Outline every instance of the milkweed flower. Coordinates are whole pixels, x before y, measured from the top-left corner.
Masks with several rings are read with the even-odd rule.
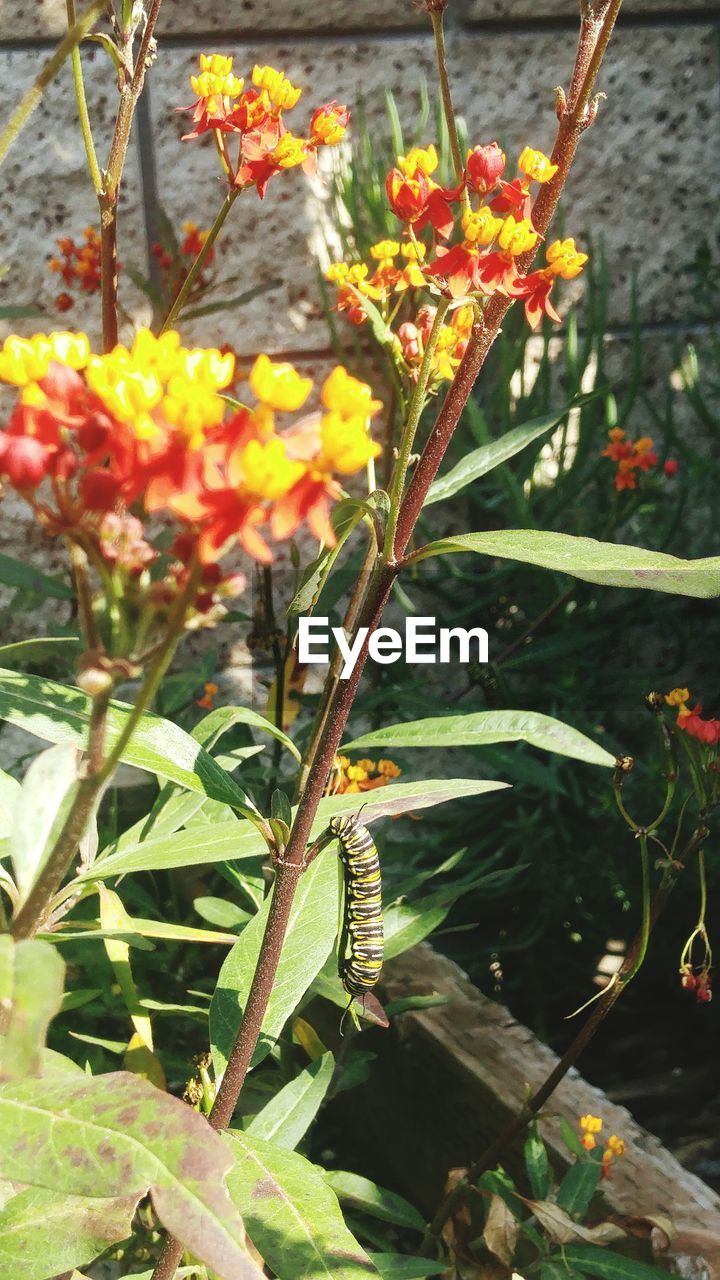
[[[261,199],[271,177],[286,169],[302,167],[307,174],[315,173],[318,148],[337,144],[344,136],[349,120],[348,108],[333,100],[313,110],[307,137],[293,133],[284,126],[284,113],[295,108],[303,92],[281,71],[271,66],[253,66],[251,87],[245,88],[245,81],[234,74],[232,57],[201,54],[200,74],[191,77],[191,85],[197,97],[191,107],[179,109],[192,111],[193,127],[183,140],[195,139],[208,132],[213,132],[229,184],[240,189],[254,185]],[[233,135],[238,147],[231,153]]]
[[[602,1118],[590,1114],[586,1114],[580,1118],[579,1125],[582,1135],[580,1140],[583,1146],[587,1150],[593,1150],[597,1145],[597,1136],[601,1131],[603,1126],[603,1122]]]
[[[394,779],[401,776],[402,771],[392,760],[380,760],[376,762],[370,759],[362,759],[353,763],[347,756],[339,755],[335,759],[326,791],[330,794],[357,794],[372,791],[387,785]]]
[[[295,413],[304,406],[314,385],[291,365],[259,355],[247,382],[257,404],[232,410],[223,394],[235,377],[235,355],[215,348],[185,348],[174,330],[157,337],[141,329],[128,347],[120,343],[107,354],[93,354],[86,335],[65,333],[8,338],[0,350],[0,380],[17,389],[17,403],[0,437],[0,474],[27,500],[48,532],[93,541],[99,555],[118,571],[137,576],[156,556],[142,524],[146,514],[158,513],[177,525],[175,587],[195,555],[203,566],[200,590],[210,606],[228,587],[215,562],[236,543],[265,563],[273,553],[259,529],[267,525],[274,539],[289,537],[304,520],[327,544],[335,541],[328,512],[342,491],[337,477],[353,475],[380,451],[371,436],[371,420],[382,408],[369,387],[338,366],[322,385],[320,410],[281,432],[276,428],[276,415]],[[162,595],[168,584],[152,588]]]

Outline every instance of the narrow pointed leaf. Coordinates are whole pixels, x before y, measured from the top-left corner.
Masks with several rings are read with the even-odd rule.
[[[229,805],[248,816],[257,813],[245,794],[233,780],[191,736],[174,724],[155,714],[148,713],[141,718],[137,729],[121,758],[126,763],[158,775],[195,792],[200,792]],[[3,669],[0,673],[0,717],[45,740],[59,744],[69,743],[84,749],[87,743],[91,701],[81,690],[40,677]],[[130,705],[112,700],[109,710],[107,740],[109,748],[117,740],[132,710]]]
[[[262,1256],[279,1280],[361,1280],[379,1273],[345,1225],[337,1200],[320,1171],[305,1158],[243,1133],[232,1131],[225,1136],[236,1162],[228,1177],[228,1186],[234,1202],[242,1207],[248,1233]]]
[[[490,442],[466,454],[460,462],[447,473],[437,478],[431,485],[425,503],[425,507],[453,496],[465,487],[507,461],[536,439],[549,431],[561,421],[569,410],[535,419],[508,432],[499,439]]]
[[[331,1170],[326,1173],[326,1181],[337,1196],[340,1202],[360,1211],[367,1213],[381,1221],[385,1221],[404,1228],[423,1232],[426,1224],[421,1214],[403,1197],[380,1186],[369,1179],[351,1172]]]
[[[720,557],[687,560],[629,545],[605,543],[593,539],[531,529],[527,530],[505,530],[459,535],[429,544],[412,557],[414,563],[438,555],[467,551],[491,557],[517,561],[563,573],[598,585],[653,590],[698,598],[717,598],[720,594]]]
[[[10,847],[15,881],[19,889],[21,903],[26,898],[58,836],[77,791],[79,754],[76,748],[68,743],[44,750],[35,757],[27,771],[16,803],[10,839]]]
[[[311,1063],[275,1095],[247,1126],[246,1132],[255,1138],[260,1138],[288,1150],[294,1150],[313,1121],[324,1099],[333,1076],[334,1060],[332,1053],[325,1053],[322,1057]]]
[[[252,1063],[256,1065],[270,1052],[285,1023],[325,962],[333,947],[337,931],[338,911],[338,876],[336,858],[320,855],[301,878],[296,892],[275,980]],[[243,932],[223,964],[210,1008],[210,1038],[216,1074],[222,1077],[240,1025],[258,960],[271,902],[269,897]]]
[[[185,832],[143,842],[97,860],[89,870],[77,877],[79,882],[99,880],[132,872],[177,868],[223,861],[245,860],[264,855],[266,848],[263,839],[250,823],[201,823]],[[415,811],[466,796],[472,796],[505,788],[508,784],[496,781],[468,779],[429,779],[405,784],[392,784],[368,794],[370,798],[363,808],[363,821],[366,825],[380,818]],[[326,827],[330,818],[336,815],[357,812],[359,805],[358,795],[346,795],[321,799],[310,837],[315,839]]]
[[[524,741],[538,748],[600,766],[613,767],[616,758],[605,749],[577,730],[559,720],[539,713],[509,710],[494,710],[469,714],[436,717],[389,726],[363,735],[344,746],[342,751],[380,747],[385,748],[432,747],[437,748],[479,746],[511,741]]]
[[[444,1260],[436,1260],[402,1254],[380,1253],[372,1253],[371,1259],[383,1280],[427,1280],[428,1277],[439,1276],[446,1270],[446,1264]]]

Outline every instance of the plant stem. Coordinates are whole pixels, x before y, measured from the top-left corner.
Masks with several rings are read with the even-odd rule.
[[[130,82],[123,84],[103,187],[98,195],[101,225],[101,296],[103,341],[104,351],[109,352],[118,342],[117,261],[117,204],[135,109],[143,88],[154,32],[162,0],[153,0],[149,10]]]
[[[96,194],[99,198],[103,190],[103,181],[95,149],[89,115],[85,91],[81,57],[79,48],[76,44],[72,51],[71,58],[73,76],[79,121],[85,147],[89,173]],[[76,26],[75,0],[66,0],[66,7],[69,31]]]
[[[708,833],[701,816],[700,823],[679,860],[668,863],[662,880],[647,910],[643,912],[643,922],[615,979],[608,985],[578,1034],[539,1088],[526,1103],[522,1111],[512,1120],[469,1169],[465,1177],[444,1200],[427,1229],[426,1242],[439,1236],[450,1216],[482,1174],[495,1167],[506,1148],[523,1132],[532,1119],[542,1108],[592,1039],[630,981],[637,973],[647,948],[647,942],[688,859],[700,848]]]
[[[160,334],[164,333],[176,320],[183,308],[214,243],[241,189],[233,186],[229,191],[202,246],[181,286],[159,331]]]
[[[278,866],[266,928],[245,1011],[210,1118],[213,1129],[224,1129],[230,1122],[252,1060],[274,982],[296,888],[303,872],[305,852],[312,824],[348,720],[367,657],[369,637],[377,627],[401,564],[379,558],[372,571],[357,627],[367,626],[369,632],[349,679],[338,684],[329,704],[320,738],[308,770],[307,777],[284,856],[285,864]],[[472,337],[400,507],[394,544],[396,556],[403,554],[430,488],[479,371],[513,299],[493,299]],[[552,182],[542,189],[554,188],[542,207],[544,223],[536,229],[545,231],[555,209],[582,130],[569,123],[572,112],[562,117],[555,149],[563,160]],[[151,1280],[172,1280],[182,1253],[180,1244],[168,1237]],[[616,14],[622,0],[610,0]]]
[[[100,643],[93,610],[91,589],[88,574],[88,559],[83,549],[76,542],[68,542],[69,553],[84,638],[88,650],[97,650]]]
[[[464,165],[460,147],[455,114],[452,99],[447,66],[442,10],[430,10],[434,36],[439,83],[444,114],[448,132],[456,181],[459,183],[464,181]],[[462,200],[465,208],[469,210],[470,204],[467,189],[463,186]]]
[[[90,819],[97,796],[105,782],[111,777],[140,720],[150,705],[170,662],[183,627],[186,610],[196,591],[200,568],[195,564],[189,575],[185,589],[181,592],[169,617],[165,639],[148,671],[135,704],[109,754],[104,758],[107,716],[112,688],[112,683],[92,700],[86,772],[78,785],[76,796],[61,830],[36,881],[13,922],[12,933],[15,939],[32,937],[44,923],[52,908],[53,899],[60,886]]]
[[[411,451],[424,406],[426,394],[432,370],[432,362],[447,311],[450,305],[450,299],[439,300],[430,334],[429,334],[418,375],[418,379],[409,408],[398,451],[398,456],[391,480],[389,495],[390,499],[390,508],[384,546],[384,557],[388,562],[395,559],[395,537],[397,530],[400,503],[403,495]]]
[[[44,92],[68,57],[79,44],[106,7],[106,0],[93,0],[72,28],[66,34],[52,55],[41,69],[31,86],[23,96],[0,133],[0,165],[3,162],[10,148],[32,113],[38,105]]]

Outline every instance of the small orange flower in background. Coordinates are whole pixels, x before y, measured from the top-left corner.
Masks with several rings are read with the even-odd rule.
[[[641,437],[634,441],[627,440],[625,430],[616,426],[608,431],[609,443],[601,455],[618,464],[614,482],[617,491],[637,489],[638,472],[648,472],[657,466],[658,456],[654,449],[654,443],[651,437]],[[664,465],[663,469],[666,476],[671,477],[677,473],[678,465],[675,460],[669,458]]]
[[[92,294],[99,292],[101,285],[101,248],[100,235],[94,227],[90,226],[83,231],[83,240],[77,244],[71,237],[60,238],[56,242],[60,256],[51,258],[49,267],[52,272],[60,275],[67,288],[56,297],[56,308],[62,312],[70,310],[74,304],[72,291],[77,290],[83,293]]]
[[[626,1144],[624,1140],[615,1135],[611,1135],[608,1139],[606,1145],[602,1158],[602,1177],[609,1177],[611,1174],[611,1166],[613,1161],[626,1153]]]
[[[158,263],[170,302],[174,301],[192,266],[194,261],[203,248],[209,234],[209,229],[201,229],[193,222],[187,221],[182,224],[182,235],[175,240],[172,234],[164,240],[154,242],[151,247],[151,251]],[[194,300],[205,291],[211,281],[208,272],[214,262],[214,246],[211,246],[205,258],[203,270],[197,278],[189,297]]]
[[[583,1147],[588,1151],[594,1151],[598,1145],[598,1136],[601,1132],[603,1127],[603,1121],[601,1117],[587,1114],[580,1118],[579,1125],[581,1136],[580,1140]],[[603,1178],[610,1176],[612,1162],[623,1155],[626,1150],[626,1144],[624,1140],[613,1134],[607,1139],[601,1160],[601,1170]]]
[[[329,794],[350,794],[371,791],[387,785],[394,779],[400,776],[402,771],[393,761],[387,760],[374,761],[369,759],[362,759],[353,764],[347,756],[336,756],[327,790]]]
[[[677,709],[677,728],[705,745],[716,746],[720,743],[720,719],[713,718],[703,719],[702,714],[702,704],[697,704],[692,708],[688,705],[691,698],[690,691],[686,688],[675,688],[665,697],[665,701],[668,706]]]
[[[579,1126],[581,1131],[581,1142],[584,1148],[589,1151],[594,1149],[597,1145],[597,1140],[596,1135],[601,1132],[603,1125],[602,1118],[590,1114],[586,1114],[580,1118]]]
[[[213,133],[224,170],[232,186],[240,189],[254,185],[261,199],[270,178],[288,168],[301,167],[309,174],[315,173],[318,149],[341,142],[349,121],[349,111],[334,100],[318,107],[312,113],[307,137],[295,135],[286,128],[282,114],[295,108],[303,91],[291,83],[284,73],[272,67],[255,65],[252,74],[252,87],[245,88],[245,79],[235,76],[232,56],[202,54],[200,58],[199,74],[191,77],[191,86],[197,97],[189,109],[193,114],[193,129],[183,140],[195,139],[208,132]]]
[[[203,696],[196,701],[196,705],[201,708],[209,711],[214,709],[215,702],[214,701],[219,689],[218,685],[212,682],[206,682],[203,687],[204,691]]]

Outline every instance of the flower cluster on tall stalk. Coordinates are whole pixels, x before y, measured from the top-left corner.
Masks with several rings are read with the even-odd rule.
[[[506,157],[496,142],[470,148],[455,186],[447,189],[434,180],[439,161],[435,144],[410,149],[387,174],[386,193],[390,208],[403,226],[399,240],[385,239],[370,247],[370,262],[341,261],[330,264],[325,277],[338,288],[336,306],[354,325],[363,325],[379,311],[385,339],[402,377],[415,384],[432,334],[429,391],[453,378],[467,347],[474,322],[493,296],[523,300],[528,323],[535,329],[543,313],[560,321],[550,297],[557,279],[572,279],[579,275],[588,259],[571,238],[553,241],[545,250],[546,266],[531,272],[522,269],[520,259],[537,248],[542,238],[533,221],[533,183],[539,188],[553,180],[559,167],[540,151],[525,146],[518,160],[518,176],[506,180]],[[444,305],[438,318],[438,301]]]

